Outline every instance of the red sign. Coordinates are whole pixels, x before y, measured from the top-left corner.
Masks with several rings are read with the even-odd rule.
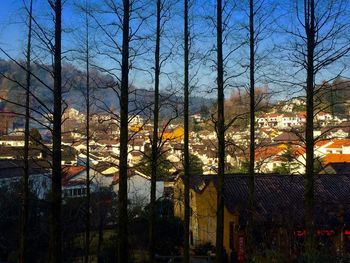
[[[296,232],[295,230],[295,234],[298,238],[299,237],[305,236],[306,232],[305,230],[297,230]]]
[[[241,262],[245,262],[245,240],[244,233],[243,235],[242,233],[238,235],[238,261]]]
[[[317,231],[316,229],[316,234],[319,236],[331,236],[335,234],[335,231],[333,230],[322,230],[318,229]],[[301,237],[305,236],[306,232],[306,230],[298,230],[293,233],[298,237]],[[350,235],[350,231],[346,231],[348,232],[348,235]],[[345,230],[345,235],[347,235],[346,232]]]
[[[317,235],[321,236],[319,235],[327,236],[331,236],[335,234],[335,231],[333,230],[318,230],[316,231]]]

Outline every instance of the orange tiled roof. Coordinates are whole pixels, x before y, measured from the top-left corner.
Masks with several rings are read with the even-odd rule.
[[[350,162],[350,154],[327,154],[323,159],[324,165],[326,165],[330,163],[349,162]]]
[[[262,148],[258,148],[255,152],[255,158],[258,160],[263,160],[270,157],[274,156],[283,151],[284,151],[284,149],[280,147],[274,146],[269,146]]]
[[[343,146],[350,146],[350,139],[336,139],[338,140],[334,140],[333,143],[329,146],[327,147],[330,148],[341,148]]]
[[[321,141],[317,141],[315,144],[315,147],[320,147],[326,145],[326,144],[332,142],[329,140],[319,140]]]
[[[304,147],[299,147],[297,148],[292,148],[292,154],[294,157],[298,157],[297,156],[305,154],[306,150]]]
[[[86,169],[86,167],[84,166],[63,166],[62,169],[63,176],[63,180],[69,180],[73,177]]]

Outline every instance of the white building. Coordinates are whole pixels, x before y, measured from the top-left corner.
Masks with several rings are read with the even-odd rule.
[[[151,178],[136,170],[131,170],[130,168],[128,176],[128,198],[132,206],[146,206],[150,201]],[[164,181],[156,181],[156,197],[157,199],[163,196],[164,190]],[[116,177],[113,183],[113,188],[114,192],[118,193],[119,187],[119,176]]]

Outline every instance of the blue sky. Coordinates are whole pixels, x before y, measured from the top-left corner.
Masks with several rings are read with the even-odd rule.
[[[26,18],[26,14],[23,7],[24,6],[23,2],[27,2],[28,5],[30,0],[1,0],[0,17],[0,45],[6,50],[16,57],[20,57],[26,40],[27,33],[27,29],[25,25]],[[34,16],[42,15],[43,14],[48,15],[50,10],[46,0],[33,0],[33,8]],[[63,23],[74,25],[74,21],[75,17],[72,12],[72,7],[68,5],[70,1],[67,1],[64,8],[63,17]],[[4,57],[1,54],[0,57]]]
[[[0,46],[9,52],[14,56],[18,58],[22,58],[26,39],[25,13],[22,8],[24,0],[1,0],[0,17]],[[201,18],[196,21],[195,30],[200,31],[199,40],[194,44],[198,49],[205,52],[212,47],[215,40],[212,34],[216,31],[209,28],[208,22]],[[63,10],[63,29],[79,27],[79,19],[74,10],[72,4],[73,0],[67,0]],[[209,86],[215,86],[215,75],[211,64],[208,62],[204,65],[200,65],[201,69],[198,78],[202,84]],[[192,9],[196,15],[201,16],[206,13],[207,15],[214,16],[215,9],[214,0],[197,0],[197,7]],[[46,0],[34,0],[34,16],[45,14],[49,14],[50,10]],[[149,78],[148,74],[143,73],[131,77],[139,86],[151,88],[152,84]],[[177,16],[176,20],[172,21],[172,28],[180,35],[182,28],[182,19],[179,14],[173,13]],[[247,60],[247,50],[243,51],[239,54],[234,52],[230,59],[231,63],[241,62],[242,58]],[[64,41],[62,49],[67,50],[72,44],[72,35],[65,32],[63,37]],[[178,56],[178,60],[171,64],[167,68],[174,68],[182,74],[182,58]],[[232,33],[232,39],[235,40],[247,34],[242,31],[235,35],[237,32]],[[247,22],[241,12],[240,15],[235,14],[234,18],[239,17],[240,23]],[[105,65],[110,62],[104,58],[100,58],[95,62]],[[264,46],[268,46],[275,42],[272,38],[271,40],[265,41]],[[234,73],[238,72],[239,67],[232,65],[231,71]],[[243,76],[240,80],[241,83],[247,83],[247,77]],[[282,10],[286,11],[288,8],[282,8],[277,11],[275,15],[281,14]],[[176,41],[178,45],[181,45],[181,35]],[[43,20],[52,18],[47,16],[39,18]],[[103,0],[90,0],[99,3]],[[283,1],[288,4],[292,0]],[[226,46],[224,49],[226,51],[230,48]],[[47,21],[47,25],[53,24],[48,21]],[[148,64],[150,69],[153,65]],[[287,16],[284,18],[287,23]],[[267,4],[271,0],[266,0]],[[178,6],[182,3],[178,1]],[[97,39],[102,36],[98,35]],[[214,52],[212,57],[215,58]],[[4,57],[1,53],[0,57]],[[146,65],[142,62],[141,64]]]
[[[10,49],[13,52],[20,49],[24,31],[23,21],[22,14],[21,6],[22,6],[21,0],[1,0],[0,17],[0,43],[1,47],[6,48],[6,50]]]

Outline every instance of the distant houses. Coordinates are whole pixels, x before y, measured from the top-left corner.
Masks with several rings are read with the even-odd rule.
[[[48,163],[44,162],[30,161],[29,166],[29,182],[31,191],[40,199],[44,199],[47,194],[51,189],[51,172],[48,167]],[[6,188],[19,189],[24,173],[23,165],[23,161],[19,160],[0,160],[0,188]]]

